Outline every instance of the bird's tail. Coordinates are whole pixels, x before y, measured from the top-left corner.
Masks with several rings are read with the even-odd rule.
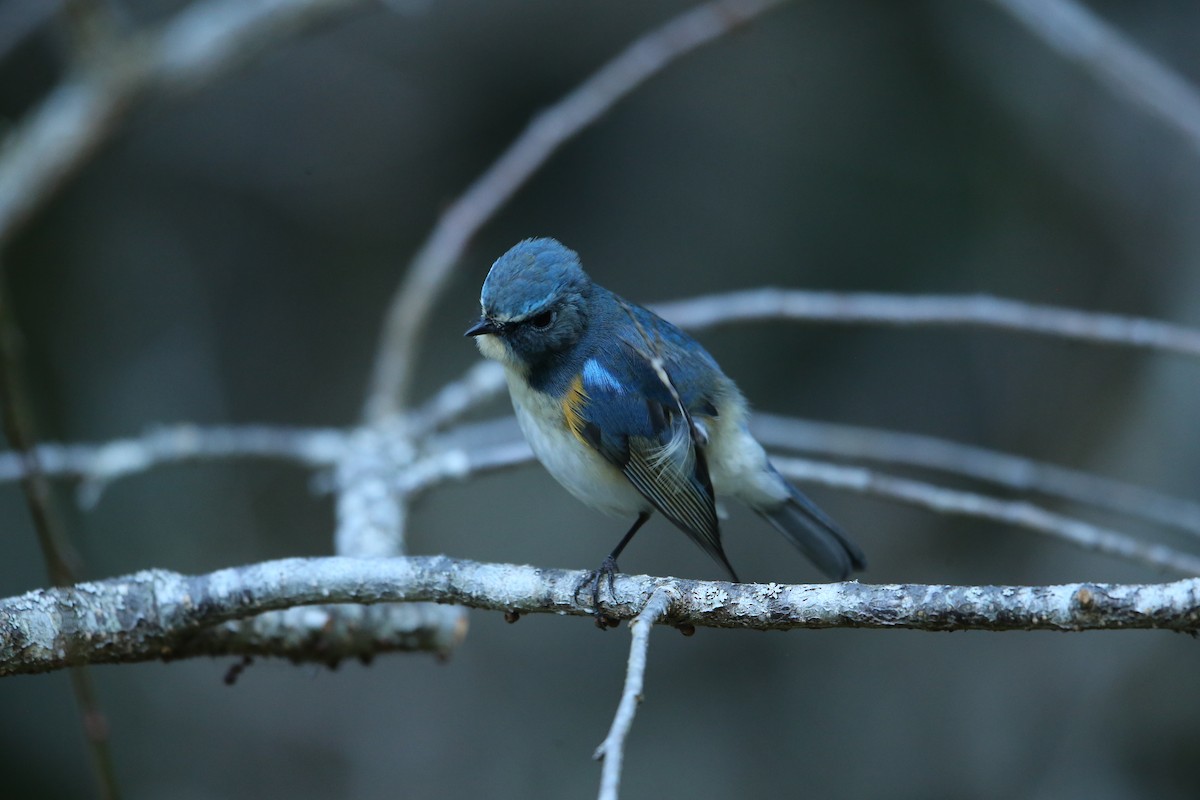
[[[788,483],[790,495],[781,505],[769,508],[756,508],[758,512],[812,561],[825,575],[836,580],[844,580],[854,571],[864,570],[866,566],[865,556],[859,547],[851,541],[841,528],[800,491]]]

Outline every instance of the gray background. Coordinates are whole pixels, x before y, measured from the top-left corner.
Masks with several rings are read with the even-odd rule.
[[[491,261],[520,237],[552,234],[578,250],[595,279],[639,302],[763,285],[917,293],[981,293],[1200,324],[1200,155],[1185,142],[1063,61],[988,4],[944,1],[795,3],[669,69],[565,148],[475,240],[433,320],[419,378],[424,395],[478,358],[460,334],[477,310],[478,288]],[[433,2],[402,14],[373,7],[289,44],[190,98],[146,105],[7,253],[43,438],[97,442],[173,421],[350,425],[358,415],[385,300],[436,214],[544,107],[680,3]],[[1136,798],[1196,797],[1200,733],[1196,641],[1168,633],[984,634],[842,631],[769,634],[701,630],[694,638],[655,632],[644,702],[628,746],[624,797]],[[225,660],[96,668],[123,788],[131,798],[404,797],[582,798],[595,795],[599,768],[589,759],[614,711],[629,641],[624,629],[600,634],[587,620],[535,616],[510,627],[497,614],[472,613],[469,640],[448,662],[399,654],[336,670],[261,661],[227,688]],[[1075,466],[1195,498],[1200,492],[1200,367],[1177,359],[999,333],[757,324],[708,332],[701,339],[762,410],[936,435]],[[330,552],[332,508],[301,469],[276,463],[213,463],[166,468],[117,484],[86,514],[63,493],[60,511],[94,578],[155,566],[195,572],[276,557]],[[810,492],[868,551],[871,582],[1149,581],[1169,577],[1006,527],[938,516],[814,487]],[[626,526],[583,508],[535,466],[432,492],[412,519],[412,551],[572,568],[594,567]],[[76,797],[93,791],[67,678],[57,675],[0,680],[0,797]],[[1104,3],[1092,7],[1194,82],[1200,82],[1200,5],[1181,2]],[[738,509],[724,528],[729,557],[748,579],[801,583],[819,576],[768,527]],[[61,39],[48,27],[0,61],[0,113],[13,120],[58,74]],[[16,486],[0,491],[0,596],[44,585],[44,569]],[[666,523],[656,519],[621,560],[633,572],[719,578],[713,564]],[[178,4],[125,2],[134,20],[161,20]]]

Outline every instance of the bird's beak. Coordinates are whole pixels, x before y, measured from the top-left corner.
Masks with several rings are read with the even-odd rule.
[[[495,334],[500,332],[500,326],[486,317],[482,317],[466,331],[463,336],[472,337],[487,334]]]

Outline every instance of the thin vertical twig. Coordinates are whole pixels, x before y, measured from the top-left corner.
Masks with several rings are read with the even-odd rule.
[[[25,473],[21,481],[27,506],[42,551],[50,581],[60,587],[70,586],[77,581],[74,559],[55,522],[51,511],[49,482],[40,467],[31,426],[24,411],[25,405],[20,379],[18,330],[12,312],[5,282],[0,277],[0,417],[9,444],[24,460]],[[109,740],[107,722],[99,703],[90,674],[85,666],[70,670],[71,681],[101,798],[116,800],[120,795]]]
[[[670,590],[660,586],[651,595],[642,609],[630,623],[631,643],[625,682],[620,701],[608,734],[595,751],[594,758],[603,762],[599,800],[618,800],[625,742],[642,696],[647,659],[650,630],[667,612],[673,598]]]
[[[641,37],[552,106],[539,113],[501,155],[443,214],[415,255],[389,307],[380,340],[364,413],[367,422],[377,421],[398,412],[407,405],[415,362],[431,310],[471,238],[563,144],[588,127],[629,93],[683,55],[714,40],[779,4],[783,0],[717,0],[687,11]]]

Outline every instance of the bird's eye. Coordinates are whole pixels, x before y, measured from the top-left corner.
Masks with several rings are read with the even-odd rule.
[[[540,330],[544,330],[550,326],[554,321],[556,316],[554,311],[550,310],[540,313],[530,318],[528,323],[534,328]]]

